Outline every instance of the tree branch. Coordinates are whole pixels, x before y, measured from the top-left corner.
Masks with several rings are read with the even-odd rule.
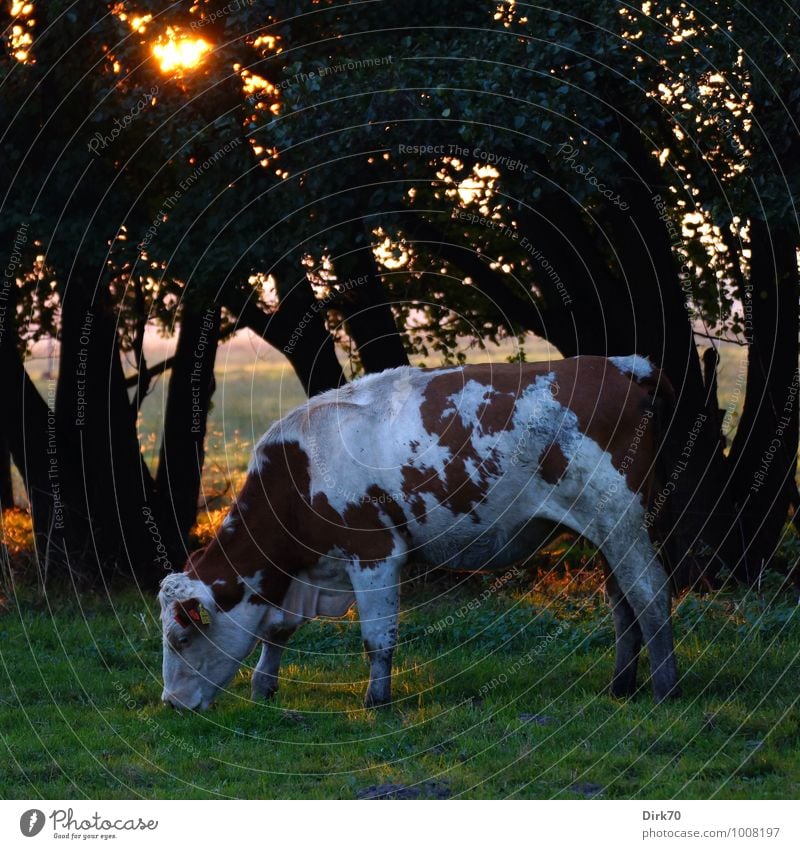
[[[416,243],[429,243],[436,246],[438,256],[461,269],[472,280],[474,287],[487,296],[502,315],[503,324],[514,334],[521,327],[547,339],[544,317],[545,312],[536,307],[532,300],[526,300],[516,295],[508,288],[505,277],[492,269],[469,247],[452,242],[447,234],[418,213],[412,211],[403,218],[412,222],[409,234]]]
[[[125,383],[127,388],[138,387],[144,386],[149,387],[152,380],[172,368],[175,361],[175,356],[171,356],[156,364],[139,371],[127,377]],[[141,395],[141,390],[136,394],[141,396],[142,401],[146,392]]]

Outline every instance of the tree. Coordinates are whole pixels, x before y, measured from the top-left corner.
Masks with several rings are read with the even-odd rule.
[[[566,9],[464,2],[239,4],[221,14],[212,2],[141,2],[99,4],[90,15],[55,1],[36,17],[29,62],[6,52],[1,93],[14,117],[3,137],[10,164],[0,235],[10,257],[19,226],[32,228],[14,295],[16,329],[0,346],[15,412],[29,423],[24,433],[8,422],[6,439],[27,486],[38,527],[51,527],[55,499],[45,450],[53,411],[63,464],[63,500],[74,515],[72,551],[90,536],[104,543],[97,562],[114,561],[143,506],[151,504],[178,550],[191,523],[199,485],[204,425],[196,432],[186,402],[196,396],[205,411],[213,389],[213,355],[204,364],[200,395],[186,395],[194,364],[188,356],[208,320],[215,341],[246,325],[285,353],[310,395],[344,382],[337,344],[368,372],[406,363],[412,353],[458,361],[460,340],[490,341],[532,333],[547,338],[563,355],[645,353],[664,368],[678,391],[662,465],[677,487],[661,511],[674,524],[671,551],[679,583],[725,564],[752,580],[771,557],[796,490],[797,284],[798,92],[789,41],[797,35],[797,2],[783,3],[766,30],[754,4],[714,0],[678,8],[653,0],[640,8],[579,0]],[[160,367],[144,362],[141,335],[148,320],[179,334],[159,468],[152,478],[141,458],[133,417]],[[713,371],[698,355],[697,332],[748,345],[743,417],[727,454]],[[32,338],[57,332],[63,351],[54,412],[26,378],[22,356]],[[75,428],[81,326],[92,313],[91,429]],[[152,49],[202,37],[208,50],[196,67],[163,72]],[[111,461],[84,487],[80,452],[87,437]],[[115,518],[110,495],[119,479],[142,479],[142,492],[126,493]],[[123,134],[103,138],[115,118],[132,115]],[[137,375],[123,374],[122,355],[134,358]]]

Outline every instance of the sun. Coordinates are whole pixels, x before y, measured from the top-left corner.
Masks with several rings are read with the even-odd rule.
[[[210,49],[210,45],[202,38],[181,37],[169,34],[167,40],[159,42],[153,45],[152,51],[159,63],[161,71],[166,73],[172,71],[182,69],[190,69],[197,66],[206,52]]]

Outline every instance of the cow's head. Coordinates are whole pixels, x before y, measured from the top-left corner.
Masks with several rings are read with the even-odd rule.
[[[219,609],[210,586],[183,573],[173,573],[163,579],[159,595],[163,635],[163,686],[162,701],[175,707],[204,710],[211,704],[217,693],[231,681],[245,657],[253,650],[258,639],[258,627],[264,612],[263,607],[243,601],[229,610]]]

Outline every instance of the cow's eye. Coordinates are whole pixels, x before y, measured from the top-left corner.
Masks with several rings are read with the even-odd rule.
[[[187,636],[181,636],[178,640],[178,645],[183,646],[184,646],[188,645],[189,641],[189,637]]]

